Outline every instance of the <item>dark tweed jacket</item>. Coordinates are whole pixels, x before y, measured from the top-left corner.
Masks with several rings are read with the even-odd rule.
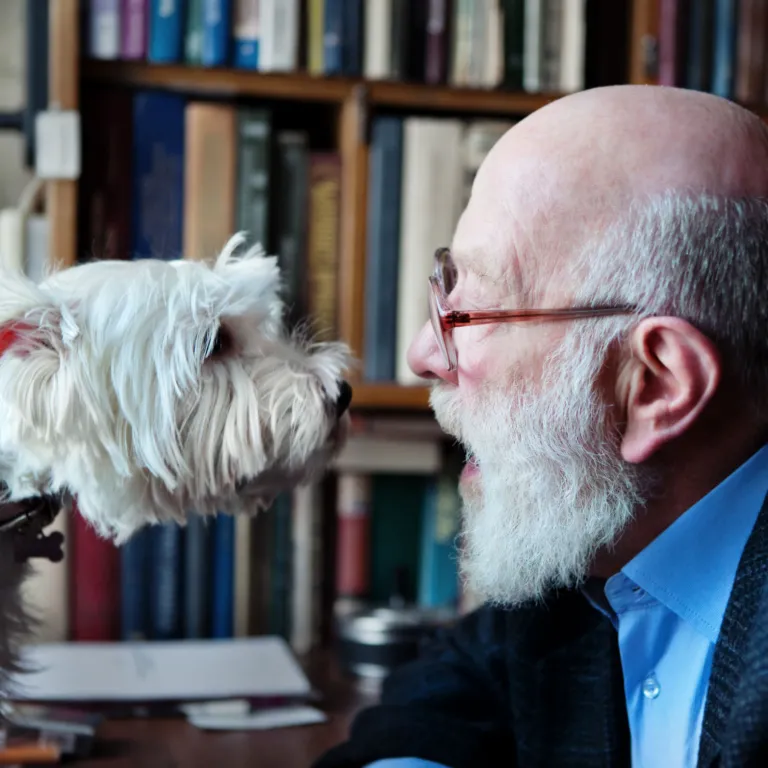
[[[379,704],[357,715],[348,740],[324,755],[313,768],[357,768],[382,757],[416,756],[455,768],[483,768],[490,766],[533,768],[609,768],[630,766],[629,732],[617,636],[611,624],[577,592],[562,592],[541,605],[514,610],[480,609],[434,643],[420,659],[398,670],[387,681]],[[768,502],[767,498],[742,556],[714,655],[699,752],[699,768],[768,767]]]

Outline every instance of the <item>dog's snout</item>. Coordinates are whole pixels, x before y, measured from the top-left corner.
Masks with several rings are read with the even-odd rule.
[[[340,384],[338,397],[336,401],[336,409],[337,417],[341,417],[347,410],[351,402],[353,392],[349,382],[343,381]]]

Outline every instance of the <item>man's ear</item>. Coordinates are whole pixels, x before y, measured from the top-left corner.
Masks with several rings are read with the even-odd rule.
[[[720,355],[712,341],[687,321],[674,317],[651,317],[640,322],[631,337],[631,358],[620,378],[620,397],[624,407],[625,425],[621,445],[621,455],[627,462],[637,463],[645,461],[667,443],[682,435],[698,418],[717,390],[722,374]]]

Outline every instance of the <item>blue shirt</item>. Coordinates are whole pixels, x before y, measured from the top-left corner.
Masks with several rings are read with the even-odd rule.
[[[713,654],[742,553],[768,491],[768,446],[763,447],[712,491],[684,513],[596,592],[592,583],[583,591],[592,604],[610,618],[617,630],[631,738],[632,766],[668,765],[682,768],[695,767]],[[376,761],[367,768],[445,768],[431,762],[410,757]]]

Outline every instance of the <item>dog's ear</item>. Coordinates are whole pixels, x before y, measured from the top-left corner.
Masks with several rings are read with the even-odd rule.
[[[260,243],[246,248],[246,237],[244,233],[238,233],[231,238],[216,259],[214,271],[222,277],[228,285],[225,310],[234,315],[262,315],[267,319],[282,311],[280,295],[282,289],[280,268],[276,257],[267,255]]]

